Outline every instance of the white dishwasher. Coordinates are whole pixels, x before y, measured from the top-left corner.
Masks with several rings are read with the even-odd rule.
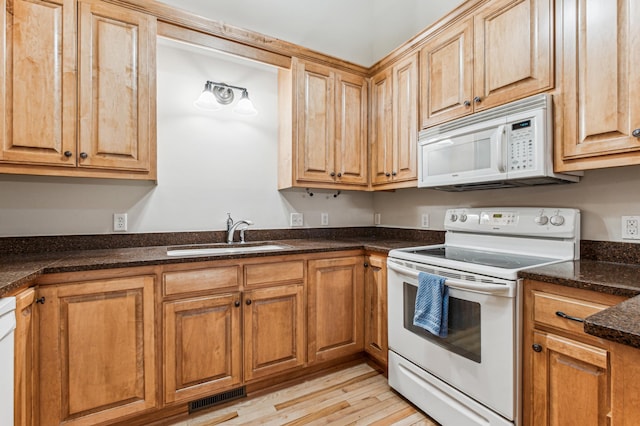
[[[15,309],[16,305],[14,297],[0,298],[0,365],[3,371],[0,377],[0,419],[2,419],[2,424],[13,425],[14,421],[14,335],[14,331],[16,326]]]

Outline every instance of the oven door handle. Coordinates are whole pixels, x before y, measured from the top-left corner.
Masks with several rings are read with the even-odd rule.
[[[493,284],[478,284],[468,281],[446,278],[445,284],[451,288],[465,290],[494,295],[499,294],[508,296],[512,296],[513,289],[509,285]],[[388,262],[388,267],[393,270],[399,273],[414,279],[418,279],[419,272],[409,268],[404,267],[392,262]]]

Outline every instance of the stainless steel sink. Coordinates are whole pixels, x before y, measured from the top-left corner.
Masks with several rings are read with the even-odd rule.
[[[175,246],[167,248],[167,256],[208,256],[223,255],[238,254],[267,251],[275,251],[293,248],[291,246],[283,244],[278,244],[271,242],[265,242],[263,243],[229,244],[215,244],[197,245]]]

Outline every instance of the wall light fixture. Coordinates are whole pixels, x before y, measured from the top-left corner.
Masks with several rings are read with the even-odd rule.
[[[232,111],[236,113],[249,116],[256,115],[257,111],[249,97],[247,88],[245,88],[217,82],[207,81],[203,91],[194,103],[195,106],[203,110],[212,111],[220,110],[222,106],[231,104],[235,98],[233,90],[241,91],[241,97]]]

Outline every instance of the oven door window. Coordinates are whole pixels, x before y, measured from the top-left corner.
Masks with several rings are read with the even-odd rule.
[[[404,328],[419,336],[448,350],[475,362],[481,363],[481,307],[479,303],[453,297],[449,297],[448,337],[442,338],[434,335],[420,327],[413,325],[417,287],[405,282],[403,290],[404,310]]]

